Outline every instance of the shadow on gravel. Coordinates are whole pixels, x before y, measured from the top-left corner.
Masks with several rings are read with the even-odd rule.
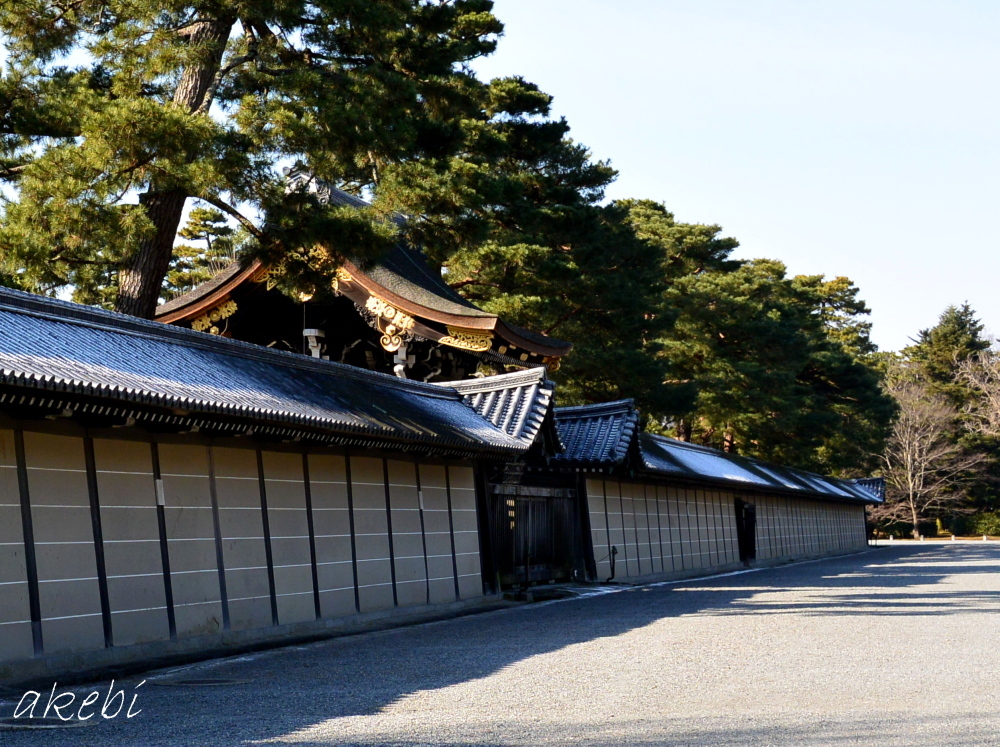
[[[146,686],[139,703],[144,713],[132,720],[119,719],[72,731],[73,745],[238,745],[282,738],[333,719],[374,714],[411,694],[484,678],[526,659],[599,638],[616,636],[665,618],[687,615],[751,614],[863,614],[947,614],[984,601],[1000,603],[1000,594],[969,595],[949,590],[908,592],[906,588],[934,584],[949,576],[1000,569],[1000,547],[978,549],[965,545],[954,548],[898,547],[869,553],[704,580],[693,580],[547,604],[537,604],[436,623],[350,637],[197,665],[183,676],[231,678],[249,682],[225,687],[179,688]],[[787,590],[830,589],[852,587],[857,592],[817,599],[815,604],[770,605],[753,601],[757,594]],[[5,746],[65,744],[66,734],[38,732],[2,732],[0,742]],[[751,732],[738,735],[719,735],[719,743],[748,743],[757,738]],[[122,684],[130,690],[141,676]],[[82,693],[94,688],[73,688]]]

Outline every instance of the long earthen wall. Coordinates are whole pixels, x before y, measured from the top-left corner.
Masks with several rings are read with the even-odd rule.
[[[605,580],[611,576],[611,548],[615,548],[615,579],[666,575],[680,575],[741,566],[736,530],[736,499],[741,499],[756,506],[756,562],[764,563],[858,551],[867,548],[864,506],[702,487],[688,487],[593,478],[587,480],[590,527],[598,577]]]
[[[207,643],[223,635],[483,597],[473,467],[467,462],[417,461],[386,457],[372,451],[316,450],[232,443],[221,445],[185,436],[140,441],[108,433],[90,434],[54,426],[47,431],[0,427],[0,664],[202,637]]]

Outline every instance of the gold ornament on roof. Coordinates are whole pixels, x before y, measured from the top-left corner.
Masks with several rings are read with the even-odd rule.
[[[230,300],[191,321],[191,328],[197,331],[203,331],[216,335],[221,332],[215,323],[228,318],[237,312],[237,305],[234,301]]]
[[[366,302],[366,308],[377,317],[384,319],[402,330],[407,330],[412,329],[415,323],[414,319],[408,315],[382,300],[374,296],[370,296]]]
[[[476,352],[482,352],[490,350],[492,346],[493,338],[492,333],[487,332],[483,332],[448,326],[447,329],[449,335],[440,339],[439,342],[443,344],[458,348]]]
[[[345,269],[341,267],[336,270],[335,276],[331,282],[332,290],[339,292],[341,282],[349,282],[353,281],[353,276]]]

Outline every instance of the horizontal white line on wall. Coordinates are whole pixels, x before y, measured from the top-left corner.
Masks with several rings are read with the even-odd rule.
[[[188,607],[210,605],[221,605],[221,599],[211,599],[213,600],[208,600],[192,602],[178,603],[175,602],[174,606],[175,608],[182,607]]]
[[[100,611],[95,613],[92,613],[73,615],[49,617],[42,617],[42,622],[51,621],[95,617],[99,617],[103,614]]]
[[[217,573],[217,568],[214,567],[210,568],[180,571],[171,569],[171,576],[182,575],[186,575],[204,573]]]
[[[190,538],[168,537],[167,539],[168,543],[191,542],[196,542],[200,541],[205,542],[214,542],[216,538],[212,537],[198,537]]]
[[[148,539],[135,539],[121,540],[105,539],[103,540],[104,544],[131,544],[152,543],[159,544],[159,538],[150,538]]]
[[[166,606],[156,606],[158,607],[144,608],[139,608],[124,610],[112,610],[111,613],[113,615],[118,615],[131,613],[144,612],[166,610]]]
[[[77,578],[68,578],[38,579],[38,584],[49,583],[66,583],[73,582],[94,581],[98,581],[97,577],[81,577]]]

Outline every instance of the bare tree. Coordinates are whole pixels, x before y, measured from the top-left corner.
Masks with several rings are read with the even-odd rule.
[[[990,348],[959,362],[956,375],[957,381],[970,389],[974,396],[963,409],[966,416],[966,428],[977,435],[995,438],[1000,437],[1000,348],[995,344]]]
[[[912,522],[914,539],[919,536],[918,522],[931,512],[946,508],[959,509],[966,496],[966,490],[972,476],[985,461],[984,454],[966,451],[958,441],[958,412],[943,396],[930,390],[927,385],[904,369],[895,369],[887,375],[886,390],[896,401],[899,407],[898,417],[891,431],[882,460],[887,489],[887,502],[872,511],[873,518]]]

